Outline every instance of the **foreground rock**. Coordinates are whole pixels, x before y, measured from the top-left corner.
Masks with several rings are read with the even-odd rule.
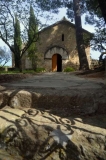
[[[69,160],[106,160],[106,129],[105,131],[106,125],[106,118],[102,116],[94,117],[71,117],[63,118],[44,111],[41,109],[39,110],[26,108],[22,109],[13,109],[7,106],[0,111],[0,123],[1,121],[0,130],[0,159],[2,160],[7,159],[6,156],[11,160],[15,159],[16,160]]]
[[[37,91],[37,89],[34,90],[36,91],[24,90],[7,90],[0,93],[0,107],[1,109],[7,105],[8,105],[12,108],[32,108],[48,110],[53,114],[57,114],[63,116],[84,115],[101,114],[105,114],[106,112],[106,99],[105,97],[106,93],[105,89],[83,90],[68,90],[66,89],[58,91],[57,90],[47,89],[46,88],[46,93],[41,93],[44,92],[45,92],[45,89],[38,89],[41,91]],[[48,90],[48,94],[47,92]]]

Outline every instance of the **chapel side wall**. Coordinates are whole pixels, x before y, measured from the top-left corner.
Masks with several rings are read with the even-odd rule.
[[[69,57],[70,61],[71,62],[76,65],[79,65],[79,58],[77,50],[73,50],[70,54],[70,59]],[[91,62],[90,51],[90,47],[86,47],[88,48],[85,48],[85,50],[87,58],[89,65],[90,68]]]

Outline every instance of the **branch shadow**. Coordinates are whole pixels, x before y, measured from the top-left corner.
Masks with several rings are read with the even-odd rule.
[[[13,155],[17,152],[23,159],[24,160],[32,160],[36,159],[43,160],[47,158],[56,154],[57,157],[62,160],[62,159],[66,160],[71,159],[69,158],[73,156],[77,157],[73,159],[77,160],[79,159],[79,151],[77,147],[71,140],[69,137],[73,135],[74,131],[69,126],[69,130],[68,134],[66,134],[61,130],[62,120],[58,122],[58,119],[54,118],[54,115],[50,120],[49,117],[45,117],[58,125],[55,129],[53,127],[46,124],[37,124],[35,118],[40,112],[41,115],[40,111],[28,109],[27,111],[26,111],[20,116],[9,111],[4,110],[5,113],[16,116],[16,120],[10,120],[6,117],[0,116],[0,118],[5,120],[7,122],[12,123],[6,127],[0,134],[0,144],[2,144],[2,146],[5,146],[5,150],[11,155]],[[74,155],[70,155],[73,151]],[[67,127],[66,125],[66,129],[67,131]]]
[[[25,112],[20,117],[18,114],[5,110],[7,109],[1,110],[6,113],[11,114],[11,116],[15,116],[18,118],[14,121],[10,120],[6,117],[1,116],[0,118],[1,118],[10,123],[14,126],[9,126],[1,133],[6,136],[1,136],[4,142],[2,143],[6,146],[6,150],[11,154],[14,154],[14,149],[12,148],[16,148],[18,154],[22,156],[24,160],[33,160],[34,158],[42,160],[45,159],[50,156],[55,152],[57,153],[58,151],[58,158],[66,160],[71,159],[78,160],[80,155],[81,149],[78,148],[68,137],[69,135],[73,135],[75,130],[79,130],[90,134],[100,135],[103,136],[103,134],[101,133],[96,133],[95,131],[91,131],[87,129],[81,127],[75,126],[76,122],[78,122],[92,125],[100,127],[105,128],[106,124],[102,126],[103,123],[97,123],[96,118],[96,117],[91,120],[92,116],[88,116],[88,117],[81,116],[82,121],[76,118],[78,116],[74,115],[73,117],[60,116],[62,117],[60,118],[59,112],[56,111],[54,115],[53,112],[52,108],[41,108],[39,106],[38,110],[34,109],[19,109]],[[43,118],[50,120],[48,121],[57,125],[57,127],[53,133],[54,129],[52,126],[51,126],[44,123],[42,125],[37,123],[37,119],[36,121],[35,118],[39,113]],[[61,144],[61,139],[58,138],[60,134],[65,136],[62,137],[66,137],[67,142],[64,148],[63,142],[64,144],[63,140]],[[70,131],[67,135],[63,133],[61,129],[61,125],[65,127],[66,130]],[[11,96],[14,96],[20,91],[18,90],[11,94]],[[32,93],[32,103],[34,102],[35,98]],[[35,108],[35,103],[31,105]],[[44,137],[42,139],[41,137],[44,133]],[[57,137],[56,140],[52,137]],[[47,113],[49,114],[45,114],[45,110]]]
[[[54,95],[50,95],[46,97],[46,95],[43,95],[45,96],[39,98],[36,103],[35,100],[33,93],[32,95],[32,108],[35,108],[39,110],[43,113],[44,112],[46,112],[50,114],[64,118],[66,118],[72,121],[72,122],[74,126],[75,121],[73,120],[78,121],[77,117],[78,118],[82,119],[82,121],[81,123],[90,125],[95,127],[99,127],[105,129],[106,127],[106,122],[105,124],[106,119],[105,112],[106,108],[104,100],[105,100],[105,95],[103,98],[102,96],[103,102],[103,104],[100,103],[101,107],[100,105],[99,107],[98,97],[95,96],[95,98],[97,102],[94,102],[93,98],[91,97],[95,95],[90,95],[90,98],[87,98],[87,94],[85,99],[85,96],[84,99],[83,103],[85,103],[85,107],[82,103],[82,101],[79,105],[77,101],[78,99],[80,102],[80,97],[76,96],[75,98],[73,95],[73,99],[66,95],[64,98],[64,96]],[[88,103],[89,104],[91,103],[91,109],[90,106],[89,108],[87,104]],[[95,108],[95,103],[98,103],[98,104]],[[64,103],[64,99],[65,97],[65,101]],[[99,110],[101,110],[100,112],[99,114]],[[66,104],[67,102],[67,106]],[[104,113],[102,112],[104,111]],[[100,108],[102,109],[99,109]],[[102,110],[103,108],[103,111]],[[92,113],[89,113],[90,112]],[[50,117],[49,118],[50,120]],[[86,102],[87,101],[87,103]]]

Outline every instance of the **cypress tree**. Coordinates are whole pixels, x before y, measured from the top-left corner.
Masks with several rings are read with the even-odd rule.
[[[37,62],[38,56],[36,52],[37,52],[36,43],[35,44],[38,34],[37,36],[38,30],[37,21],[35,15],[34,16],[34,11],[32,6],[30,6],[30,12],[29,23],[28,38],[28,42],[30,46],[28,50],[28,55],[30,58],[32,62],[32,66],[34,70],[36,70],[37,64]]]
[[[14,52],[15,62],[15,68],[21,69],[20,70],[20,72],[22,68],[21,63],[21,51],[22,47],[21,34],[20,27],[20,23],[16,15],[15,17],[14,32],[14,46],[15,54]]]

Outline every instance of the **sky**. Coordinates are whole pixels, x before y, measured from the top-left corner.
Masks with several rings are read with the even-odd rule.
[[[70,18],[69,20],[66,14],[66,10],[63,8],[59,10],[61,11],[57,14],[53,14],[53,19],[52,20],[47,22],[49,25],[55,23],[55,22],[60,20],[65,16],[70,22]],[[82,18],[82,27],[86,30],[92,33],[94,33],[95,29],[94,31],[94,26],[92,25],[85,24],[84,20],[84,16],[82,16],[81,20]],[[92,58],[95,59],[99,59],[100,54],[101,53],[97,51],[93,51],[91,48],[90,53]],[[6,46],[4,42],[3,43],[1,39],[0,41],[0,45],[1,47]],[[12,64],[11,60],[5,65],[11,66],[11,62]],[[44,21],[44,19],[40,20],[43,21]]]

